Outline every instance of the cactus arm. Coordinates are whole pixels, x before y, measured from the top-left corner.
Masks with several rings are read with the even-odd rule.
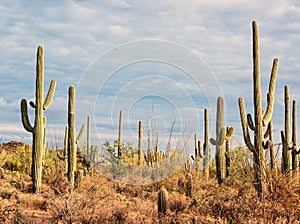
[[[43,105],[43,109],[46,110],[50,105],[52,101],[54,94],[56,86],[56,80],[52,80],[51,79],[50,84],[46,98]]]
[[[32,101],[30,101],[29,104],[33,109],[36,108],[35,103]]]
[[[81,127],[81,128],[78,135],[76,139],[76,144],[80,141],[81,141],[85,128],[85,127],[84,123]]]
[[[210,138],[210,143],[215,146],[216,144],[217,146],[217,141],[213,138]]]
[[[201,141],[199,139],[198,144],[198,156],[201,158],[203,158],[203,150]]]
[[[244,99],[240,97],[238,100],[240,112],[240,115],[242,127],[243,132],[244,140],[247,146],[251,152],[255,152],[255,150],[250,138],[248,127],[248,123],[246,117],[246,113],[244,103]]]
[[[249,128],[253,131],[254,131],[255,127],[253,122],[251,114],[247,114],[247,120]]]
[[[27,103],[26,99],[22,99],[21,102],[21,114],[23,127],[24,127],[26,131],[31,132],[33,132],[33,128],[30,123],[28,115]]]
[[[268,149],[272,146],[273,142],[272,140],[267,140],[264,144],[263,142],[263,146],[266,151]]]
[[[234,127],[227,127],[226,136],[225,135],[225,140],[227,140],[233,135],[234,131]]]
[[[273,63],[270,80],[269,85],[268,99],[268,103],[266,111],[263,117],[263,126],[266,126],[270,121],[272,116],[274,104],[274,95],[276,80],[277,73],[278,67],[278,60],[276,57],[273,61]]]
[[[268,138],[270,136],[270,132],[273,130],[270,130],[270,126],[268,124],[268,127],[264,135],[264,138]]]

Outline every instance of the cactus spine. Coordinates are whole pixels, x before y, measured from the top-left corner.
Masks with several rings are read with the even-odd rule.
[[[271,74],[269,86],[267,110],[266,109],[265,113],[263,117],[262,110],[261,90],[260,83],[260,73],[259,54],[258,31],[257,22],[253,20],[252,24],[253,34],[253,79],[254,85],[253,90],[254,108],[254,143],[252,144],[249,134],[248,126],[253,122],[248,123],[244,104],[244,100],[241,96],[238,100],[244,139],[245,143],[249,149],[253,154],[254,158],[255,180],[255,187],[259,195],[264,192],[266,186],[264,180],[265,174],[265,159],[264,144],[263,126],[267,126],[272,117],[274,102],[274,96],[275,86],[278,64],[278,59],[274,58]]]
[[[121,153],[122,147],[122,111],[120,111],[119,120],[119,129],[118,144],[118,157],[119,159],[122,155],[122,151]]]
[[[216,154],[215,158],[216,162],[217,175],[218,183],[221,184],[223,183],[226,177],[226,160],[225,143],[232,135],[234,130],[233,127],[230,127],[228,132],[227,134],[224,125],[224,101],[223,97],[219,96],[217,100],[217,105],[216,126],[216,139],[211,139],[211,143],[216,146]]]
[[[39,45],[37,51],[36,79],[36,101],[28,103],[35,109],[35,119],[34,126],[31,125],[28,116],[27,102],[25,98],[21,100],[21,111],[22,123],[26,131],[31,132],[33,136],[32,151],[32,171],[31,176],[33,185],[32,185],[34,193],[39,193],[41,187],[42,169],[42,163],[45,146],[44,134],[45,132],[46,119],[43,114],[43,111],[47,109],[50,105],[55,91],[56,85],[56,80],[51,80],[48,92],[44,102],[44,49],[42,45]]]
[[[168,205],[168,194],[167,190],[163,187],[162,187],[159,192],[158,195],[158,214],[159,216],[164,215],[166,214]]]
[[[143,154],[142,147],[142,121],[139,121],[139,125],[138,138],[138,165],[142,165]]]

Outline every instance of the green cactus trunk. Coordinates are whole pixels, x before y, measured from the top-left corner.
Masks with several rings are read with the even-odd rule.
[[[203,161],[204,175],[205,179],[207,179],[209,178],[209,174],[210,158],[209,138],[209,129],[208,114],[208,110],[206,107],[204,110],[204,135],[203,152],[203,157],[204,155]]]
[[[297,123],[296,116],[297,118],[296,107],[296,102],[297,101],[293,100],[292,113],[292,140],[293,144],[292,155],[292,169],[299,172],[299,151],[297,151]]]
[[[275,155],[274,144],[271,144],[270,149],[270,169],[275,172],[275,176],[277,176],[277,170],[276,159]],[[268,132],[269,140],[273,142],[274,138],[273,140],[273,130],[272,132],[273,126],[272,121],[271,119],[268,125]]]
[[[118,158],[121,158],[122,154],[121,149],[122,151],[122,111],[120,111],[119,120],[119,129],[118,144]]]
[[[289,173],[292,169],[292,142],[290,142],[290,102],[289,89],[287,85],[285,85],[284,93],[285,111],[285,125],[284,134],[282,131],[282,145],[283,143],[282,153],[283,163],[282,172],[287,173]]]
[[[143,158],[142,143],[142,121],[139,121],[139,125],[138,138],[138,165],[143,165]]]
[[[230,139],[228,139],[225,144],[225,152],[226,168],[226,176],[227,178],[230,174],[230,167],[231,163],[230,150],[231,144]],[[230,131],[230,129],[228,126],[226,129],[226,135],[228,135]]]
[[[87,137],[86,152],[86,156],[88,160],[91,160],[92,159],[90,153],[91,153],[90,138],[90,118],[91,117],[87,116]]]
[[[68,113],[68,179],[72,188],[74,185],[76,166],[77,159],[76,158],[77,151],[76,146],[76,139],[75,135],[76,131],[75,126],[75,87],[70,85],[69,90]]]
[[[40,45],[37,50],[36,80],[36,101],[28,103],[35,109],[35,120],[33,128],[29,121],[28,114],[27,103],[26,99],[22,99],[21,104],[21,109],[22,123],[24,127],[27,131],[32,133],[33,137],[32,150],[32,174],[31,172],[33,192],[38,193],[40,192],[42,175],[42,165],[43,157],[45,150],[45,133],[46,119],[43,114],[43,111],[47,109],[50,105],[55,91],[56,84],[56,80],[51,80],[50,85],[45,101],[44,101],[44,48]]]
[[[268,124],[272,118],[274,103],[274,95],[276,79],[277,72],[278,66],[278,59],[274,58],[271,74],[269,86],[269,91],[267,97],[268,101],[267,108],[263,117],[262,110],[261,90],[260,81],[259,42],[258,41],[258,29],[257,22],[253,21],[252,25],[253,33],[253,84],[254,116],[254,124],[250,114],[246,115],[244,103],[244,99],[240,97],[238,100],[240,112],[241,121],[245,143],[249,149],[253,154],[254,161],[253,164],[255,172],[255,176],[254,185],[260,197],[266,189],[265,155],[263,127],[268,125]],[[252,144],[249,133],[248,126],[252,129],[254,129],[254,143]]]
[[[218,183],[221,184],[225,180],[226,176],[226,162],[225,149],[225,145],[224,136],[225,138],[224,131],[224,101],[222,97],[218,97],[217,104],[216,128],[216,156],[215,156],[217,175]]]
[[[65,174],[69,173],[68,172],[68,127],[65,128],[64,144],[64,152],[63,156],[65,169]]]

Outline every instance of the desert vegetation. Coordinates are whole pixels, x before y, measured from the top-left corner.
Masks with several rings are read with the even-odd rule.
[[[136,148],[130,143],[124,144],[122,133],[122,110],[119,116],[119,137],[112,143],[107,141],[100,146],[90,144],[90,120],[89,115],[76,136],[75,86],[69,86],[68,117],[62,149],[48,149],[46,142],[46,118],[42,112],[50,106],[55,91],[56,81],[52,80],[44,101],[44,50],[42,46],[38,46],[37,55],[36,82],[36,101],[28,103],[35,111],[34,126],[29,123],[27,104],[25,99],[21,99],[21,118],[25,130],[32,133],[32,144],[10,142],[0,144],[0,222],[7,223],[300,223],[300,207],[298,202],[300,198],[299,151],[297,144],[296,101],[293,101],[291,122],[290,115],[290,98],[288,86],[285,86],[285,116],[284,129],[281,133],[282,143],[275,145],[273,137],[272,120],[277,71],[279,60],[274,58],[267,95],[267,107],[263,111],[261,94],[258,26],[255,20],[252,24],[253,32],[253,99],[254,115],[247,114],[242,96],[237,100],[240,111],[241,127],[225,126],[224,100],[221,96],[216,99],[216,135],[211,139],[209,135],[209,118],[208,109],[204,108],[204,141],[199,140],[195,133],[195,154],[186,156],[183,150],[184,140],[174,148],[169,145],[175,120],[172,124],[169,141],[165,150],[158,149],[158,136],[154,135],[152,149],[150,145],[150,132],[146,133],[148,144],[148,149],[142,149],[143,130],[142,120],[138,124],[138,144]],[[230,142],[237,128],[242,128],[244,144],[232,148]],[[84,147],[78,144],[86,129],[87,138]],[[215,156],[211,152],[211,147],[215,147]],[[282,155],[277,154],[281,149]]]

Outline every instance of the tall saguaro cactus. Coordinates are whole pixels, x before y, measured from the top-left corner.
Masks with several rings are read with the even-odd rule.
[[[92,152],[90,144],[90,118],[91,117],[87,116],[87,137],[86,135],[87,139],[86,148],[86,152],[87,154],[86,155],[88,160],[91,160],[92,158],[91,153],[92,155]]]
[[[208,114],[208,110],[206,107],[204,110],[204,135],[203,152],[203,161],[204,175],[207,180],[209,178],[209,174],[210,158],[209,138],[209,129]]]
[[[74,173],[76,170],[76,143],[75,135],[76,131],[75,126],[75,87],[70,85],[69,89],[69,93],[68,110],[68,177],[71,186],[74,186]]]
[[[142,165],[143,161],[142,163],[143,158],[142,143],[142,121],[139,121],[139,125],[138,138],[138,165]]]
[[[32,151],[32,171],[31,176],[33,185],[32,185],[34,193],[39,193],[41,187],[42,169],[42,163],[44,151],[44,137],[45,130],[46,120],[43,113],[50,105],[55,91],[56,85],[56,80],[51,80],[48,92],[46,97],[44,101],[44,49],[42,45],[39,45],[37,51],[36,79],[36,98],[35,103],[31,101],[29,104],[35,111],[35,121],[33,127],[30,123],[28,116],[27,102],[25,98],[21,100],[21,111],[22,123],[26,131],[31,132],[33,136]]]
[[[296,116],[297,118],[296,107],[296,102],[297,101],[293,100],[292,111],[292,140],[293,144],[292,155],[292,169],[299,172],[299,156],[300,150],[297,150],[297,123]]]
[[[219,96],[217,100],[217,104],[216,125],[216,139],[210,139],[212,144],[216,146],[216,154],[215,158],[216,162],[217,175],[218,183],[221,184],[223,183],[226,177],[226,169],[227,171],[226,164],[226,157],[225,144],[228,139],[232,136],[234,129],[233,127],[229,127],[228,132],[226,132],[226,128],[224,126],[224,101],[223,97]]]
[[[262,106],[260,76],[259,46],[258,37],[258,30],[257,21],[252,21],[253,37],[253,89],[254,111],[254,124],[249,114],[248,116],[250,123],[248,122],[244,104],[244,100],[241,96],[238,100],[244,139],[245,143],[249,149],[253,154],[254,158],[255,180],[255,187],[259,195],[265,190],[265,184],[264,179],[266,174],[265,171],[265,157],[264,146],[269,144],[264,144],[264,140],[263,127],[268,125],[268,124],[272,118],[274,103],[274,95],[275,87],[278,65],[278,59],[274,58],[271,74],[269,85],[269,90],[267,96],[267,108],[263,115]],[[254,141],[252,145],[249,133],[248,126],[254,129]]]
[[[284,131],[285,132],[281,131],[282,144],[283,142],[282,155],[283,163],[282,172],[290,172],[292,169],[292,149],[293,143],[294,142],[290,141],[290,100],[289,89],[287,85],[285,85],[284,92],[285,112],[285,126]]]
[[[120,111],[119,120],[119,129],[118,144],[118,157],[119,159],[122,155],[122,151],[121,153],[122,147],[122,111]]]

